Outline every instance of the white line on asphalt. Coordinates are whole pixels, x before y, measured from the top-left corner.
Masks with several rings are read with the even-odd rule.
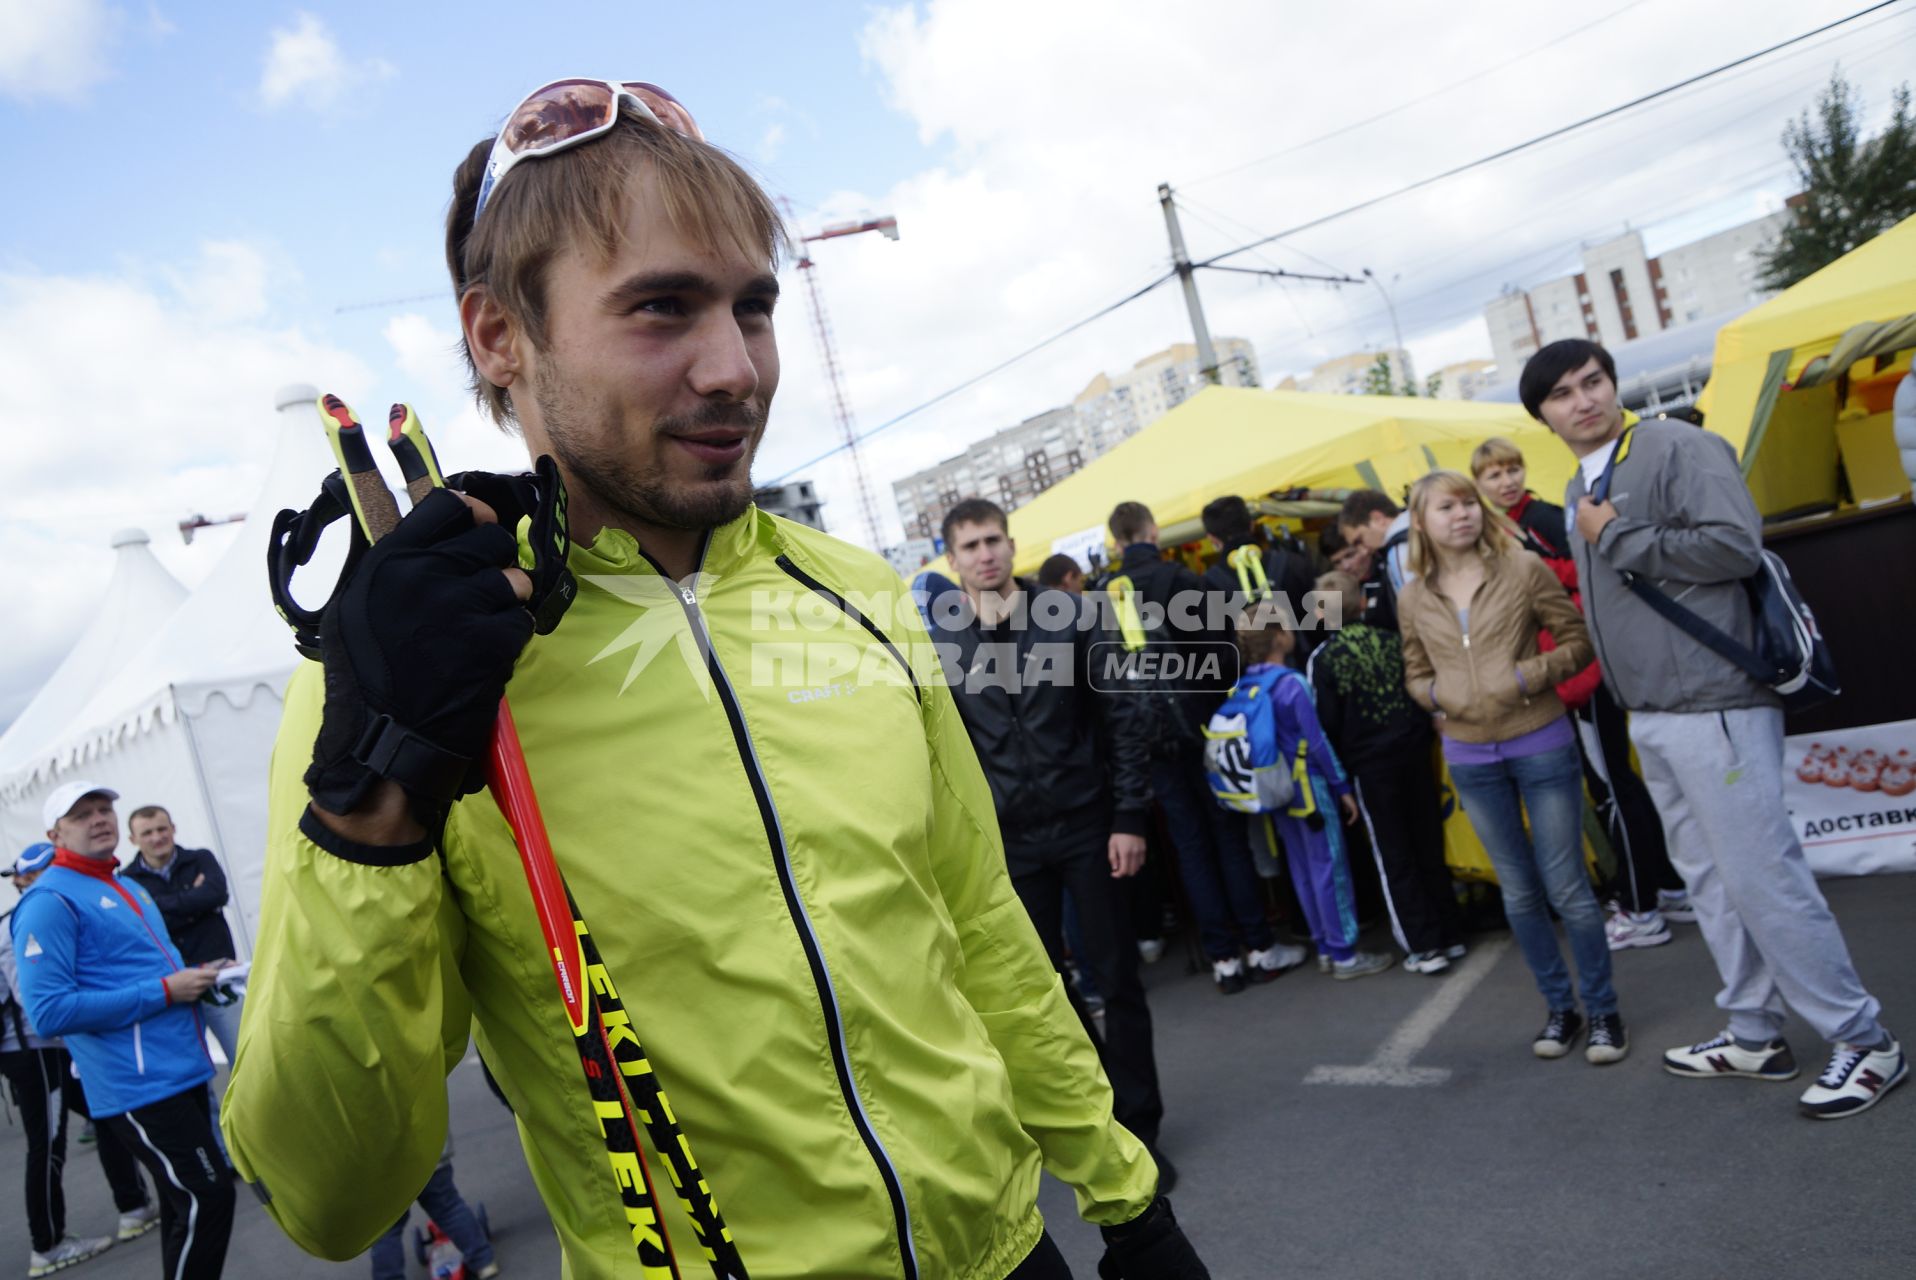
[[[1486,976],[1509,947],[1510,939],[1505,937],[1478,946],[1441,984],[1431,997],[1410,1014],[1383,1043],[1367,1064],[1352,1066],[1317,1066],[1305,1077],[1305,1084],[1410,1087],[1444,1084],[1452,1074],[1448,1069],[1414,1067],[1410,1065]]]

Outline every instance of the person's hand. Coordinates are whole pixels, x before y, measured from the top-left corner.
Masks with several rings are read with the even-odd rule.
[[[1114,832],[1109,838],[1107,852],[1113,878],[1122,878],[1134,875],[1142,868],[1146,855],[1146,839],[1141,836]]]
[[[325,707],[305,782],[318,809],[337,815],[353,814],[384,779],[396,785],[419,809],[441,807],[484,786],[484,759],[497,709],[516,659],[534,631],[534,618],[523,606],[532,584],[518,565],[518,544],[487,504],[447,490],[428,492],[390,534],[371,547],[322,614],[320,632],[325,674]]]
[[[1339,805],[1344,817],[1345,826],[1354,826],[1358,823],[1360,815],[1355,797],[1349,793],[1339,796]]]
[[[230,964],[231,960],[220,960],[189,967],[168,975],[163,979],[170,1001],[174,1004],[189,1004],[198,1000],[215,984],[220,969]]]
[[[194,888],[202,887],[204,885],[206,878],[204,873],[200,873],[194,881],[191,887]]]
[[[1613,503],[1607,499],[1599,504],[1587,495],[1579,499],[1576,515],[1577,528],[1584,541],[1593,546],[1598,542],[1603,531],[1611,521],[1617,518],[1619,513]]]
[[[1120,1226],[1099,1228],[1107,1249],[1098,1264],[1099,1280],[1210,1280],[1210,1273],[1178,1225],[1168,1199],[1160,1195],[1140,1217]]]

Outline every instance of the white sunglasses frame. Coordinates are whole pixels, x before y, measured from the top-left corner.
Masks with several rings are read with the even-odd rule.
[[[477,224],[499,182],[521,161],[553,155],[601,136],[610,131],[617,123],[619,103],[630,102],[645,118],[662,127],[675,128],[661,120],[650,104],[626,86],[629,82],[580,77],[564,77],[543,83],[523,96],[505,116],[491,149],[475,205],[473,225]],[[612,90],[614,110],[605,123],[545,147],[520,151],[512,150],[508,143],[508,127],[528,102],[557,86],[570,83],[595,84]],[[687,110],[662,90],[658,90],[680,110],[689,126],[689,136],[700,139],[703,135]]]

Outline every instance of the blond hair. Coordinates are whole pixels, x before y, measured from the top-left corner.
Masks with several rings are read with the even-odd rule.
[[[1492,466],[1524,465],[1524,456],[1516,444],[1505,437],[1492,437],[1479,444],[1471,454],[1470,465],[1473,478],[1479,478]]]
[[[1437,470],[1426,474],[1412,485],[1406,506],[1411,514],[1408,565],[1411,575],[1428,577],[1434,573],[1438,564],[1435,550],[1423,528],[1425,512],[1434,494],[1441,493],[1469,500],[1483,510],[1483,518],[1475,549],[1481,555],[1501,555],[1517,548],[1517,543],[1509,531],[1508,520],[1489,508],[1473,481],[1459,472],[1451,470]]]
[[[713,252],[735,251],[775,267],[788,237],[771,199],[733,157],[716,147],[655,123],[622,103],[619,121],[608,133],[559,154],[518,164],[511,184],[497,187],[485,206],[490,216],[474,227],[474,213],[493,138],[477,143],[455,172],[453,200],[447,217],[446,254],[456,298],[483,286],[539,350],[549,337],[545,271],[562,249],[577,246],[610,260],[623,242],[633,179],[642,172],[651,177],[668,224],[682,237]],[[509,393],[481,376],[462,333],[461,346],[474,396],[499,426],[515,418]]]

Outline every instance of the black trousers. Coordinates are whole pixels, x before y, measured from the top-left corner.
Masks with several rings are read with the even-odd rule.
[[[96,1122],[112,1128],[150,1172],[160,1196],[163,1272],[171,1280],[219,1280],[224,1266],[235,1210],[235,1193],[213,1131],[209,1091],[201,1084],[158,1102]]]
[[[1359,802],[1383,883],[1387,907],[1399,945],[1411,953],[1439,950],[1462,940],[1463,924],[1450,872],[1445,861],[1440,799],[1429,744],[1419,743],[1352,767]]]
[[[123,1214],[147,1207],[149,1198],[133,1154],[112,1128],[95,1123],[95,1149],[103,1173],[109,1185],[117,1210]],[[86,1119],[92,1118],[82,1083],[72,1071],[70,1055],[63,1054],[67,1059],[67,1084],[65,1092],[69,1111]]]
[[[1090,970],[1098,992],[1105,997],[1103,1038],[1068,980],[1066,992],[1098,1051],[1114,1094],[1114,1117],[1145,1143],[1156,1146],[1163,1110],[1154,1053],[1152,1022],[1139,973],[1140,960],[1129,906],[1109,868],[1106,833],[1092,832],[1060,852],[1034,855],[1011,851],[1006,858],[1012,881],[1055,968],[1063,975],[1066,950],[1062,934],[1062,902],[1067,891],[1076,903],[1085,955],[1077,959]]]
[[[1072,1273],[1066,1261],[1049,1235],[1045,1232],[1029,1255],[1007,1276],[1004,1280],[1072,1280]]]
[[[62,1177],[66,1154],[66,1108],[63,1092],[67,1074],[65,1049],[45,1048],[0,1053],[0,1073],[4,1073],[26,1137],[25,1203],[32,1250],[45,1254],[65,1236],[66,1219]]]
[[[1583,750],[1585,778],[1618,859],[1618,871],[1612,886],[1624,908],[1635,913],[1657,908],[1659,890],[1680,891],[1685,885],[1669,859],[1662,821],[1644,782],[1631,763],[1626,713],[1600,683],[1588,704],[1574,713],[1579,725],[1579,745]],[[1588,746],[1592,729],[1600,750],[1601,760],[1593,760]]]

